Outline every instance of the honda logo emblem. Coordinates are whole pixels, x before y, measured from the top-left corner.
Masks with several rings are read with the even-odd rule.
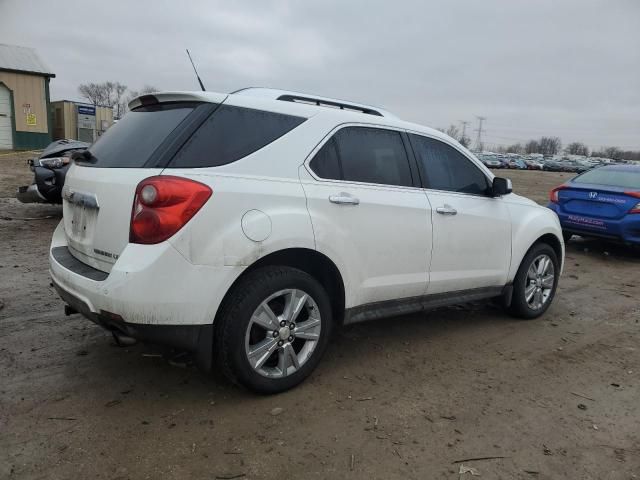
[[[598,194],[598,192],[589,192],[589,197],[590,199],[594,199],[597,198]]]

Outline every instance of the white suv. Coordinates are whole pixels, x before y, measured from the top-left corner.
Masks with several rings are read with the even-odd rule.
[[[466,149],[441,132],[401,120],[375,107],[284,91],[251,87],[231,94],[172,92],[141,96],[130,104],[131,111],[88,150],[76,155],[63,191],[63,220],[54,232],[50,252],[51,277],[69,313],[78,312],[118,335],[191,350],[200,366],[209,370],[215,361],[230,379],[257,392],[274,393],[297,385],[317,366],[335,325],[404,314],[472,300],[500,297],[510,312],[525,319],[542,315],[553,300],[564,257],[563,235],[555,213],[511,192],[510,181],[495,176]]]

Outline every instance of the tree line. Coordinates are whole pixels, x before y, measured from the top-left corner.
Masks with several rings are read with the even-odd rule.
[[[125,85],[118,82],[107,81],[100,83],[91,83],[82,84],[77,88],[81,96],[86,99],[95,106],[101,106],[113,109],[114,119],[119,120],[128,110],[127,105],[132,99],[142,95],[159,91],[159,89],[150,85],[146,85],[139,90],[131,90]]]
[[[544,136],[538,139],[532,139],[525,143],[520,142],[505,146],[504,145],[498,146],[494,149],[499,153],[532,154],[555,155],[562,153],[576,155],[606,158],[617,160],[640,160],[640,151],[626,150],[616,147],[603,147],[599,150],[595,150],[591,151],[585,143],[581,142],[575,142],[569,143],[563,150],[561,139],[555,136]],[[464,146],[468,148],[471,143],[470,137],[462,134],[459,127],[451,124],[447,129],[439,128],[440,131],[455,139]]]
[[[640,151],[627,150],[623,150],[617,147],[603,147],[599,150],[590,150],[588,146],[581,142],[570,142],[563,150],[561,140],[557,137],[542,137],[538,140],[531,140],[524,144],[518,143],[507,146],[499,146],[497,149],[499,153],[537,154],[550,155],[555,155],[561,153],[573,155],[607,158],[618,160],[640,160]]]

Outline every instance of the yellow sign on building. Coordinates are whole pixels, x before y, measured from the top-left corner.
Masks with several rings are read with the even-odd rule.
[[[26,115],[26,122],[28,126],[36,126],[37,124],[36,114],[30,113]]]

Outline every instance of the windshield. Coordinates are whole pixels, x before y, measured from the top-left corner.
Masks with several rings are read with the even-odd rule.
[[[573,181],[574,183],[595,184],[601,185],[614,186],[633,189],[640,189],[640,169],[615,169],[602,168],[591,170],[577,177]]]
[[[154,152],[161,144],[194,109],[194,104],[176,103],[174,104],[164,104],[142,107],[129,112],[119,121],[110,128],[90,147],[91,163],[82,162],[82,166],[91,166],[103,168],[142,168]]]

